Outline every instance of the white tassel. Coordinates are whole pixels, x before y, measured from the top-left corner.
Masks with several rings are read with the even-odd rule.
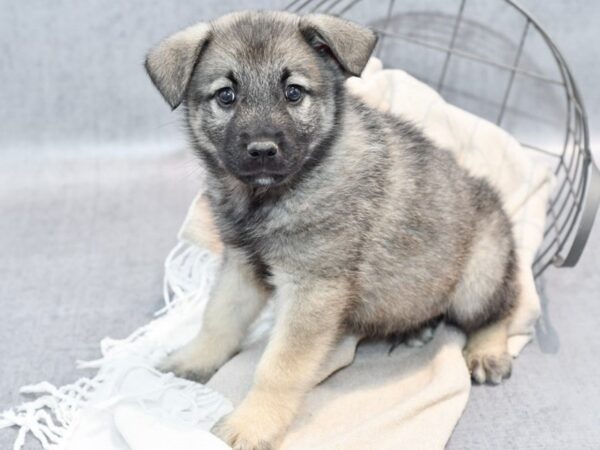
[[[123,358],[140,357],[145,360],[146,364],[156,362],[172,349],[160,350],[160,346],[152,340],[154,335],[166,330],[165,321],[177,320],[182,321],[192,312],[202,311],[208,299],[208,295],[218,266],[219,257],[190,243],[179,241],[166,258],[163,291],[165,306],[155,313],[157,319],[140,328],[124,339],[118,340],[106,338],[101,341],[102,358],[91,361],[77,361],[78,368],[96,368],[101,370],[92,378],[81,378],[74,383],[58,388],[47,382],[26,386],[20,389],[21,394],[37,395],[37,398],[11,410],[0,413],[0,429],[11,427],[19,427],[18,433],[13,446],[13,450],[19,450],[25,445],[26,437],[30,433],[39,441],[44,449],[51,450],[62,448],[68,435],[79,414],[110,373],[111,363]],[[193,397],[197,403],[193,403],[186,413],[191,421],[198,418],[198,408],[204,407],[202,413],[206,414],[207,409],[216,404],[215,397],[207,393]],[[174,381],[169,385],[178,389],[190,389],[185,383],[179,384]],[[175,347],[184,342],[171,344]]]

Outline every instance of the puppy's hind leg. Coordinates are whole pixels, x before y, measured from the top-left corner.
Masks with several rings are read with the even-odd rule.
[[[254,269],[245,256],[237,250],[227,248],[224,253],[223,261],[204,314],[202,326],[198,335],[189,343],[169,356],[158,368],[164,371],[173,372],[179,376],[201,382],[206,382],[221,365],[237,352],[249,326],[261,310],[271,294],[270,290],[256,275]]]
[[[474,382],[497,384],[511,375],[512,358],[508,352],[508,326],[511,314],[518,297],[517,264],[514,247],[510,233],[502,233],[497,230],[500,223],[492,221],[489,226],[477,233],[463,276],[450,298],[450,307],[448,313],[448,321],[457,325],[468,333],[468,340],[463,353]]]

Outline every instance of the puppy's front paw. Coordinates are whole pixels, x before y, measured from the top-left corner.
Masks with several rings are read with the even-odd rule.
[[[501,383],[503,379],[507,378],[511,375],[512,357],[505,351],[485,351],[481,349],[471,349],[467,348],[464,353],[465,359],[473,380],[479,384],[486,383],[493,384],[497,384]]]
[[[218,366],[211,364],[207,364],[207,361],[195,353],[190,351],[188,347],[184,347],[170,355],[159,364],[157,368],[163,372],[173,372],[176,376],[200,383],[206,383],[218,369]]]
[[[264,435],[264,424],[258,423],[255,416],[250,416],[247,414],[239,413],[237,410],[229,415],[224,417],[216,423],[210,431],[229,445],[235,450],[273,450],[274,447]]]

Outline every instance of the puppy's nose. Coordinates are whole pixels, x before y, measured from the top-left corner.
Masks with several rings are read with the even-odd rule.
[[[279,149],[276,143],[272,141],[255,141],[247,145],[247,152],[251,158],[271,158],[277,155]]]

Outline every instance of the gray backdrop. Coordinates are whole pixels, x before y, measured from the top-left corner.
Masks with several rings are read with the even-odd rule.
[[[285,6],[289,0],[225,1],[221,0],[183,1],[130,0],[126,2],[58,0],[37,0],[19,1],[1,0],[0,8],[0,149],[19,152],[70,151],[80,154],[88,151],[142,153],[173,149],[182,144],[178,115],[171,112],[151,85],[142,68],[143,58],[149,47],[170,33],[199,20],[204,20],[241,8],[272,8]],[[521,0],[523,4],[544,24],[566,57],[579,84],[589,113],[592,132],[600,128],[600,49],[596,22],[600,17],[600,2],[592,0],[549,1],[541,0]],[[459,0],[397,0],[397,9],[456,11]],[[385,11],[385,1],[365,1],[355,7],[350,17],[361,19],[373,16],[373,10]],[[500,19],[494,7],[485,6],[488,13],[472,11],[478,20],[492,24]],[[418,62],[429,58],[423,50],[406,45],[396,50],[402,54],[412,53]],[[459,73],[467,85],[477,84],[481,74],[471,75],[467,66]],[[521,105],[524,109],[540,110],[537,100],[530,100],[530,104]],[[476,0],[473,4],[499,5],[499,0]],[[403,67],[420,75],[418,67]],[[515,42],[520,28],[515,25]]]

